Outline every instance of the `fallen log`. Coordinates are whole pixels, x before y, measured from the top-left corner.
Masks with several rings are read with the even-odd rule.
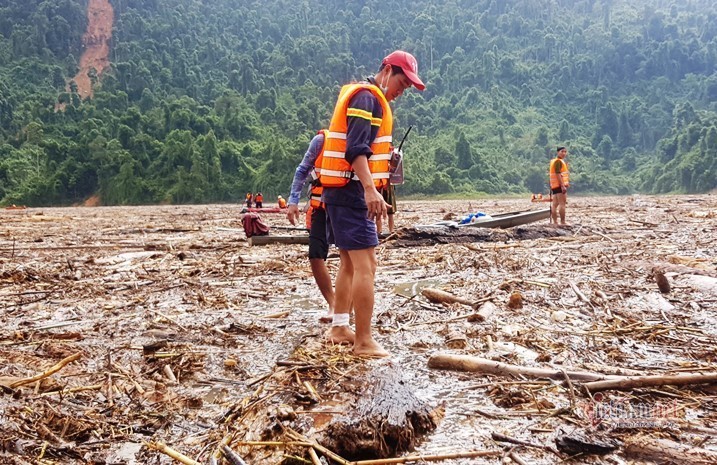
[[[444,413],[444,407],[417,397],[409,380],[403,378],[402,371],[397,367],[386,362],[369,362],[336,356],[344,350],[339,347],[326,348],[321,338],[302,339],[294,354],[280,357],[281,363],[259,381],[245,384],[262,383],[256,394],[241,401],[225,415],[225,422],[237,426],[233,430],[231,447],[248,463],[280,463],[288,454],[310,460],[310,455],[306,447],[297,446],[297,441],[308,444],[332,463],[349,464],[351,460],[380,459],[401,455],[416,448],[424,436],[436,428]],[[276,447],[257,447],[248,445],[268,442],[282,444]]]
[[[596,373],[577,371],[567,371],[548,369],[526,367],[498,362],[480,357],[454,355],[450,354],[439,354],[431,357],[428,362],[429,368],[459,371],[477,372],[505,376],[516,376],[521,375],[536,378],[544,378],[564,380],[566,375],[573,381],[592,381],[622,379],[621,377]]]
[[[262,236],[252,236],[248,238],[248,242],[249,246],[254,246],[274,244],[299,244],[308,245],[309,241],[309,235],[285,235],[281,236],[277,235],[264,235]]]
[[[654,461],[658,463],[672,463],[696,465],[712,465],[717,463],[717,452],[687,445],[664,439],[659,439],[646,436],[628,437],[624,442],[624,455],[628,457],[637,458],[644,460]]]
[[[665,375],[626,377],[618,379],[608,379],[600,381],[589,382],[582,385],[589,391],[594,392],[609,390],[626,390],[643,387],[652,387],[668,385],[678,386],[702,384],[709,384],[717,382],[717,373],[695,373],[691,374]]]
[[[364,376],[363,389],[356,403],[342,416],[334,419],[326,428],[325,439],[319,442],[343,457],[353,460],[388,458],[409,450],[413,450],[422,436],[434,430],[442,419],[444,414],[444,407],[432,408],[425,402],[417,398],[409,384],[403,380],[398,369],[390,367],[380,367],[372,370]]]

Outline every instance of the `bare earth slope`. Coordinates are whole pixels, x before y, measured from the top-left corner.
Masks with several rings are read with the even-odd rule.
[[[80,59],[79,70],[73,81],[77,82],[79,96],[84,99],[92,97],[92,84],[88,74],[91,68],[95,68],[98,78],[110,64],[109,57],[110,45],[114,15],[112,7],[108,0],[89,0],[88,11],[88,25],[87,30],[83,37],[83,46],[84,50]]]

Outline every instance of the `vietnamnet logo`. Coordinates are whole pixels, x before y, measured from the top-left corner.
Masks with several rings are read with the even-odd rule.
[[[593,401],[584,402],[580,406],[584,415],[595,426],[602,424],[615,428],[673,428],[677,426],[676,421],[684,417],[684,408],[675,400],[667,402],[636,402],[626,398],[607,399],[599,393],[593,397]]]

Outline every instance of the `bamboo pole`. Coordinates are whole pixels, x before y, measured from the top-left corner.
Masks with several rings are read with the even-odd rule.
[[[573,381],[593,381],[623,379],[620,377],[596,373],[577,371],[567,371],[548,369],[526,367],[498,362],[488,359],[477,357],[446,354],[437,354],[429,359],[428,364],[429,368],[442,369],[461,371],[476,372],[506,376],[512,376],[523,375],[538,378],[564,379],[566,373]]]
[[[186,465],[201,465],[201,463],[196,461],[181,453],[171,448],[165,444],[161,442],[150,442],[144,444],[148,447],[164,454],[168,456],[177,461]]]
[[[626,390],[643,387],[652,387],[668,385],[676,386],[702,384],[709,384],[717,382],[717,373],[696,373],[692,374],[684,374],[668,376],[648,376],[626,377],[619,379],[612,379],[589,382],[582,385],[590,392],[595,392],[607,390]]]
[[[503,451],[493,451],[484,450],[478,451],[462,452],[438,455],[413,455],[404,457],[368,460],[351,462],[350,465],[380,465],[401,464],[409,462],[414,462],[423,461],[427,462],[432,461],[439,461],[464,458],[490,457],[494,457],[503,455]]]

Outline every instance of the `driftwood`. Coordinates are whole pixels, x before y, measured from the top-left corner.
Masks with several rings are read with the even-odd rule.
[[[173,449],[161,442],[151,442],[145,444],[148,448],[156,450],[162,453],[183,464],[188,465],[201,465],[200,463]]]
[[[585,383],[583,386],[591,392],[610,390],[626,390],[643,387],[652,387],[669,385],[678,386],[686,385],[709,384],[717,382],[717,373],[691,373],[691,374],[648,376],[626,377],[619,379],[612,379]]]
[[[468,316],[467,321],[472,322],[482,322],[488,320],[493,314],[497,312],[497,308],[496,305],[489,301],[484,303],[483,303],[475,314]]]
[[[484,358],[446,354],[438,354],[430,358],[428,362],[429,368],[462,371],[476,372],[506,376],[514,376],[521,375],[539,378],[559,379],[561,380],[565,379],[566,375],[573,381],[589,381],[610,380],[618,378],[614,376],[588,372],[576,371],[567,371],[525,367],[498,362]]]
[[[617,449],[620,445],[619,441],[594,432],[588,432],[581,430],[576,430],[568,434],[563,434],[556,437],[555,442],[559,451],[570,455],[596,454],[601,455],[610,453]]]
[[[712,465],[717,463],[717,452],[687,445],[664,439],[653,438],[646,436],[637,436],[625,440],[624,453],[627,457],[637,458],[663,464],[669,463],[697,465]]]
[[[31,377],[18,379],[7,378],[5,382],[0,379],[0,384],[13,389],[19,387],[30,384],[48,377],[60,370],[65,366],[70,363],[77,360],[81,357],[81,353],[77,353],[73,355],[65,358],[44,372]]]
[[[366,374],[362,383],[363,388],[354,407],[343,416],[334,419],[325,430],[326,439],[320,442],[343,457],[355,460],[391,457],[414,448],[420,437],[434,430],[443,417],[444,411],[443,407],[433,408],[417,398],[410,387],[395,368],[383,367],[372,370]]]
[[[253,236],[247,239],[250,246],[256,246],[274,244],[301,244],[308,245],[309,241],[309,235],[264,235],[260,236]]]
[[[463,298],[442,290],[428,287],[422,290],[421,294],[431,302],[436,303],[443,303],[447,304],[458,303],[473,307],[477,307],[493,297],[485,297],[475,300],[471,300]]]

